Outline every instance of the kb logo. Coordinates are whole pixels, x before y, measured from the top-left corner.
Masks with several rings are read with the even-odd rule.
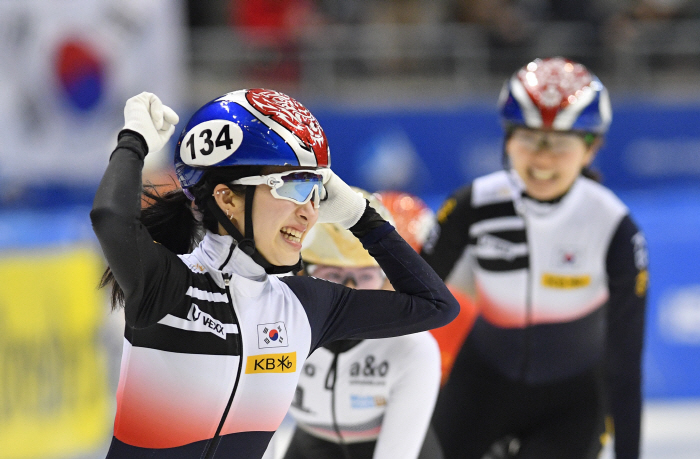
[[[296,371],[296,352],[291,353],[277,354],[269,354],[249,356],[246,363],[246,374],[261,373],[292,373]]]

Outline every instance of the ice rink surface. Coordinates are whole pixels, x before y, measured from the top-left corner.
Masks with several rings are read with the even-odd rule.
[[[678,400],[676,401],[650,401],[646,403],[643,420],[643,459],[700,459],[700,400],[688,401]]]
[[[641,459],[700,459],[700,400],[652,400],[645,403],[643,419],[643,435]],[[288,417],[273,438],[273,442],[264,459],[282,459],[294,423]],[[614,456],[608,448],[602,454],[601,459],[614,459]]]

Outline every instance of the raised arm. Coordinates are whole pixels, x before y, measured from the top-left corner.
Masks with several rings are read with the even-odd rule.
[[[126,319],[130,325],[145,325],[158,320],[158,311],[149,310],[153,317],[146,317],[141,306],[153,296],[153,290],[148,287],[158,283],[148,281],[167,274],[169,265],[176,262],[177,256],[155,242],[140,221],[142,182],[142,168],[146,154],[150,151],[160,150],[174,131],[174,125],[178,120],[177,115],[170,109],[164,106],[154,94],[143,93],[128,100],[125,109],[125,125],[118,138],[118,144],[111,156],[109,164],[98,188],[90,215],[94,230],[110,268],[120,288],[124,291]]]
[[[295,293],[307,310],[314,332],[312,349],[331,341],[344,338],[380,338],[402,335],[436,328],[446,324],[455,318],[459,311],[459,305],[438,275],[430,267],[367,202],[348,188],[355,197],[348,195],[344,207],[364,206],[359,219],[349,218],[350,231],[359,238],[366,250],[376,259],[396,291],[355,290],[336,284],[316,279],[291,277],[282,279]],[[334,187],[329,188],[329,193],[341,193]],[[321,203],[322,212],[326,203]]]

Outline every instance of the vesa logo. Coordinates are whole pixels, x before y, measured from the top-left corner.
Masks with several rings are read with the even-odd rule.
[[[296,371],[296,352],[290,352],[292,353],[266,354],[250,356],[247,358],[245,374],[268,373],[292,373]]]

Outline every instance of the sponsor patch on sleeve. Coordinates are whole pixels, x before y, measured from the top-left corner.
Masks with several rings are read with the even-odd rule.
[[[449,215],[450,215],[456,206],[457,202],[455,198],[451,198],[445,201],[437,213],[437,221],[440,223],[444,223]]]
[[[649,278],[649,274],[647,269],[642,269],[644,270],[639,271],[636,277],[635,288],[635,292],[638,297],[643,297],[646,293],[648,288]]]

